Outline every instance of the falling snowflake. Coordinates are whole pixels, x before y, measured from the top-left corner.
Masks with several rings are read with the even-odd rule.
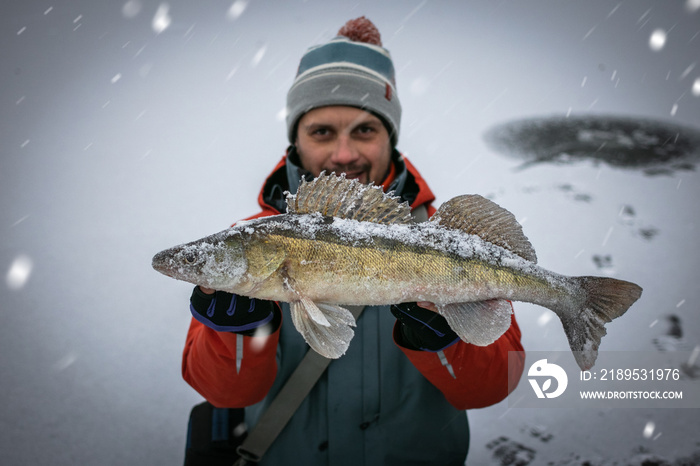
[[[649,44],[650,48],[654,51],[659,51],[665,46],[667,35],[665,31],[661,29],[655,29],[649,39]]]
[[[31,274],[33,266],[32,260],[28,257],[24,255],[19,255],[13,262],[6,276],[6,281],[7,285],[10,289],[17,290],[23,288],[28,280]]]
[[[429,89],[430,85],[430,81],[425,77],[422,76],[417,78],[412,81],[410,87],[410,91],[413,95],[420,96],[424,94]]]
[[[239,66],[240,65],[236,65],[229,73],[226,78],[226,81],[229,81],[238,70]]]
[[[74,352],[70,352],[58,360],[53,364],[52,369],[56,372],[62,372],[75,363],[78,358],[77,354]]]
[[[549,312],[543,312],[545,313],[541,314],[537,321],[538,325],[542,327],[552,320],[553,316],[553,313]]]
[[[152,28],[158,35],[170,26],[172,20],[169,14],[169,5],[166,3],[162,3],[158,8],[154,17],[152,21]]]
[[[279,121],[284,121],[287,116],[289,112],[287,107],[283,107],[276,115],[276,119]]]
[[[686,7],[688,11],[693,12],[697,11],[700,7],[700,0],[686,0]]]
[[[262,46],[256,53],[251,61],[251,67],[255,67],[260,63],[266,52],[267,47],[266,46]]]
[[[603,246],[605,246],[610,238],[613,232],[614,228],[612,225],[608,230],[603,240],[602,245]]]
[[[262,350],[265,346],[271,334],[264,327],[258,327],[255,332],[251,341],[251,348],[254,352],[258,352]]]
[[[227,17],[231,20],[236,20],[242,15],[246,8],[248,4],[248,0],[235,0],[229,9],[227,13]]]
[[[138,15],[142,8],[142,4],[137,0],[129,0],[122,6],[122,14],[127,18],[133,18]]]
[[[692,87],[692,94],[695,96],[700,96],[700,77],[699,77],[695,79],[695,80]]]

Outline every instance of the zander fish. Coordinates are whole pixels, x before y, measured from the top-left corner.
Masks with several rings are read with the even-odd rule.
[[[311,182],[302,181],[296,195],[287,195],[287,213],[243,222],[216,234],[160,252],[153,259],[153,267],[165,275],[199,285],[254,298],[289,302],[295,327],[314,350],[329,358],[337,358],[344,354],[353,336],[354,317],[343,305],[381,305],[421,301],[433,302],[455,332],[466,342],[481,346],[490,345],[510,327],[512,309],[507,300],[533,303],[551,309],[561,320],[578,365],[585,371],[595,363],[601,338],[607,333],[603,325],[624,313],[641,295],[642,289],[634,283],[603,277],[569,277],[552,272],[538,266],[535,252],[513,215],[493,202],[478,195],[463,195],[444,202],[428,222],[417,223],[411,218],[410,207],[376,187],[349,180],[342,176],[323,174]]]

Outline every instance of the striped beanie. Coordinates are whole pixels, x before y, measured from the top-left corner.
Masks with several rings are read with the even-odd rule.
[[[389,51],[382,47],[379,31],[372,22],[363,16],[347,22],[338,32],[338,36],[327,43],[309,48],[301,59],[295,80],[287,95],[287,114],[286,118],[288,137],[291,143],[295,143],[298,120],[307,112],[315,108],[336,105],[356,107],[374,114],[382,119],[389,133],[393,147],[397,144],[401,115],[401,107],[396,90],[394,67]]]

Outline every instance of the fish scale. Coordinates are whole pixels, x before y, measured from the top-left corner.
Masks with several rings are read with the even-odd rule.
[[[346,232],[354,227],[345,221],[338,227],[319,218],[310,235],[296,229],[288,229],[284,235],[276,234],[264,239],[250,243],[247,256],[268,257],[265,251],[252,251],[270,244],[282,244],[285,250],[284,268],[268,278],[269,284],[265,288],[269,298],[283,294],[283,272],[295,277],[295,290],[315,301],[352,305],[372,305],[416,301],[430,301],[441,304],[468,298],[474,299],[491,298],[494,289],[510,291],[508,298],[524,296],[531,290],[543,287],[550,290],[554,278],[552,273],[547,279],[533,275],[516,275],[510,269],[470,257],[469,250],[462,252],[462,257],[446,248],[429,247],[409,232],[413,226],[399,225],[376,229],[363,238],[354,237],[353,245],[341,240]],[[500,252],[514,261],[527,262],[506,251]],[[330,286],[342,271],[344,278],[340,285]],[[449,236],[450,232],[438,230],[434,233]],[[250,268],[260,268],[259,264],[248,263]],[[455,243],[445,237],[441,243]],[[278,221],[273,217],[269,217],[272,224]],[[278,231],[283,227],[276,225],[273,230]],[[472,242],[481,241],[476,237],[471,237]],[[371,294],[357,294],[369,290]]]

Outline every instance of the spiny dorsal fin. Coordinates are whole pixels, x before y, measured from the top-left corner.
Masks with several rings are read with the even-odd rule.
[[[386,224],[404,224],[412,222],[409,205],[405,202],[400,203],[398,198],[384,193],[381,188],[371,185],[365,185],[355,180],[346,180],[345,175],[337,176],[333,173],[326,175],[324,171],[317,178],[310,182],[302,181],[295,195],[287,195],[287,213],[302,214],[320,213],[325,216]]]
[[[436,222],[440,225],[448,228],[460,230],[466,233],[478,236],[482,239],[496,245],[504,248],[532,262],[537,262],[536,254],[531,244],[523,232],[521,226],[517,221],[512,213],[493,202],[479,195],[462,195],[454,198],[442,204],[430,220]]]

